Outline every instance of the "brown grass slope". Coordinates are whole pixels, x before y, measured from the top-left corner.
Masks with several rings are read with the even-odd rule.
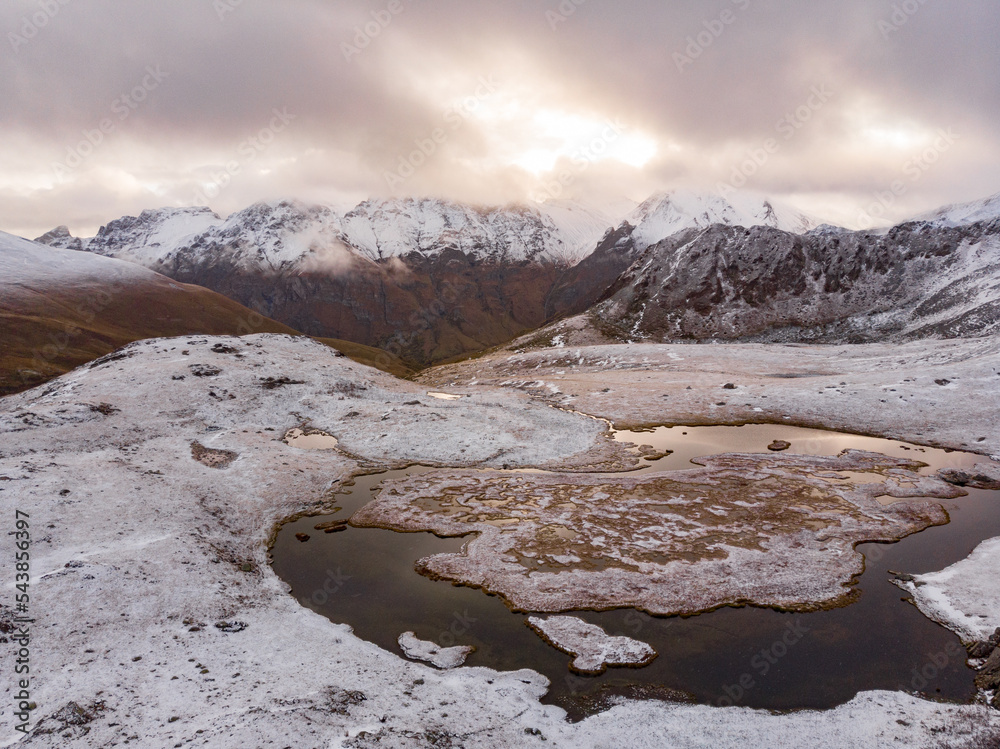
[[[200,287],[176,282],[162,276],[143,283],[99,283],[93,281],[47,288],[24,286],[6,291],[0,299],[0,396],[34,387],[134,341],[148,338],[193,335],[244,335],[257,333],[302,334],[292,328],[265,317],[219,294]],[[353,359],[400,376],[412,374],[413,370],[403,362],[381,351],[345,341],[322,339],[323,343],[334,347]]]

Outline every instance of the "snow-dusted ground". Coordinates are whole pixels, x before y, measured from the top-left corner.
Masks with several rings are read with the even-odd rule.
[[[657,655],[654,649],[646,643],[623,636],[610,636],[602,628],[572,616],[530,617],[526,621],[530,627],[554,646],[575,657],[570,666],[572,670],[586,674],[601,674],[610,666],[626,666],[639,667],[649,664]]]
[[[539,349],[524,348],[530,336],[502,350],[474,360],[428,370],[418,379],[434,388],[472,383],[524,390],[555,404],[612,420],[620,428],[649,425],[779,423],[833,429],[1000,457],[1000,410],[985,405],[1000,402],[1000,338],[919,341],[914,343],[829,346],[754,344],[719,345],[705,344],[675,345],[649,344],[607,345],[580,316],[551,327],[548,331],[563,338],[561,348]]]
[[[1000,538],[994,538],[979,545],[970,557],[941,571],[917,576],[911,581],[897,583],[911,593],[916,604],[927,616],[955,631],[967,642],[986,641],[1000,626]]]
[[[544,407],[509,389],[477,388],[459,402],[427,398],[425,389],[366,368],[306,340],[260,335],[245,339],[177,339],[133,344],[126,354],[71,373],[48,386],[0,400],[0,515],[12,530],[15,508],[31,514],[32,697],[40,730],[20,743],[32,747],[323,747],[706,747],[725,749],[753,744],[777,747],[961,747],[973,731],[1000,731],[998,714],[981,707],[941,705],[894,693],[867,693],[836,710],[780,716],[752,710],[630,702],[571,725],[560,710],[538,703],[547,681],[534,672],[501,673],[464,667],[443,673],[381,650],[298,605],[266,564],[266,542],[280,519],[323,507],[329,489],[359,470],[414,460],[452,465],[603,463],[614,453],[594,420]],[[281,441],[288,428],[318,428],[340,439],[340,450],[298,450]],[[4,662],[0,745],[13,744],[12,685]],[[4,533],[2,619],[10,621],[12,537]],[[192,443],[237,455],[227,467],[211,467],[193,458]],[[219,342],[239,353],[212,352]],[[941,411],[957,421],[964,411]]]

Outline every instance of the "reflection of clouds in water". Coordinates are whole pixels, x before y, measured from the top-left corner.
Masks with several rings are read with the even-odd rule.
[[[318,430],[310,430],[306,431],[296,428],[289,431],[285,436],[284,441],[290,446],[298,449],[311,450],[331,450],[337,448],[339,441],[333,436]]]
[[[766,453],[768,445],[774,440],[786,440],[792,444],[791,453],[834,456],[848,449],[875,452],[928,464],[918,472],[926,475],[946,467],[970,467],[986,459],[973,453],[953,452],[880,438],[774,424],[738,426],[691,427],[687,426],[661,427],[648,431],[617,430],[613,437],[618,441],[652,446],[658,450],[674,451],[671,455],[644,468],[646,472],[653,470],[667,470],[690,467],[690,459],[727,452],[743,452]]]

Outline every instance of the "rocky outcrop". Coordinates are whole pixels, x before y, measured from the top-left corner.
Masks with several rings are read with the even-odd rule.
[[[898,226],[884,234],[820,230],[802,236],[767,227],[746,228],[717,225],[705,230],[687,230],[639,252],[630,268],[617,280],[607,300],[596,308],[597,317],[617,328],[620,336],[654,341],[711,340],[778,342],[856,343],[915,339],[927,337],[959,338],[986,335],[1000,330],[1000,270],[995,262],[1000,250],[1000,220],[956,227],[917,222]]]

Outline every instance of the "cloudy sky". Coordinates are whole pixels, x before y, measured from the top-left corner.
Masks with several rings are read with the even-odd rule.
[[[0,124],[0,229],[31,237],[62,223],[86,236],[111,219],[152,207],[206,204],[224,215],[257,201],[290,197],[347,206],[369,197],[427,195],[486,203],[573,197],[617,207],[673,186],[723,192],[735,187],[773,196],[848,226],[865,226],[1000,192],[1000,4],[993,0],[841,0],[825,3],[796,0],[259,0],[7,0],[0,9]]]

